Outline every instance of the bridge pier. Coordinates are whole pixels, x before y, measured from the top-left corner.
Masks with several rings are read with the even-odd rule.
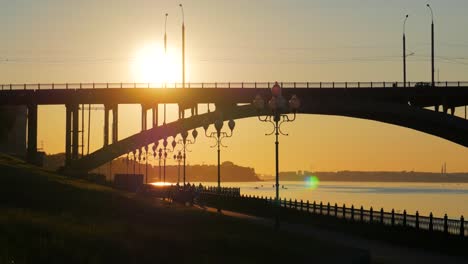
[[[158,126],[158,105],[156,104],[157,105],[152,108],[152,126],[153,128]]]
[[[38,106],[36,105],[28,105],[28,110],[27,123],[28,127],[27,142],[28,142],[27,149],[27,160],[28,162],[33,164],[37,164],[37,124],[38,126],[37,116]]]
[[[141,122],[142,128],[141,126],[141,131],[143,131],[147,130],[147,112],[148,108],[142,104],[141,107],[142,111],[141,112]]]
[[[109,145],[109,112],[110,110],[108,105],[104,105],[104,138],[103,143],[104,147]]]
[[[77,160],[79,151],[79,143],[78,139],[79,133],[79,108],[77,104],[71,105],[66,105],[66,134],[65,139],[66,137],[65,148],[65,164],[66,166],[70,165],[71,160]]]
[[[74,105],[72,111],[72,116],[73,121],[72,126],[72,159],[76,161],[79,157],[79,111],[79,107],[78,105]]]
[[[111,109],[112,113],[112,142],[113,144],[117,142],[118,140],[118,105],[113,105]]]

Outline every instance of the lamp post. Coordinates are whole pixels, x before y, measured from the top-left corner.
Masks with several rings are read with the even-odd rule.
[[[181,184],[180,183],[180,164],[182,160],[182,155],[180,150],[177,155],[175,153],[173,157],[177,162],[178,164],[177,185]]]
[[[216,131],[209,134],[208,133],[209,125],[208,123],[204,124],[205,135],[210,138],[214,138],[216,141],[215,145],[211,146],[212,147],[217,147],[217,169],[218,191],[217,189],[219,195],[221,188],[221,180],[220,159],[220,146],[227,147],[222,144],[222,139],[232,137],[234,128],[235,128],[235,122],[232,120],[229,121],[228,124],[230,130],[230,134],[221,131],[224,123],[222,119],[219,119],[214,122],[214,126]]]
[[[144,149],[145,153],[145,157],[143,157],[146,163],[145,166],[145,183],[148,184],[148,146],[145,146]]]
[[[133,175],[137,174],[136,173],[135,169],[136,163],[136,150],[134,150],[132,151],[133,159]]]
[[[159,181],[162,182],[161,164],[163,154],[162,152],[162,148],[159,148],[158,151],[158,158],[159,162],[158,166],[159,176]]]
[[[168,13],[166,13],[165,16],[165,25],[164,42],[164,52],[165,60],[167,63],[167,23]],[[164,104],[164,114],[163,125],[167,124],[166,123],[166,104]]]
[[[190,150],[187,149],[187,145],[195,144],[197,136],[198,136],[198,132],[195,128],[192,132],[192,134],[193,140],[188,139],[188,131],[185,131],[181,133],[182,140],[179,140],[178,143],[182,145],[182,150],[183,168],[183,182],[185,187],[186,181],[186,152]]]
[[[404,87],[406,88],[407,81],[406,80],[406,45],[406,36],[405,32],[406,26],[406,22],[409,16],[407,14],[404,20],[403,27],[403,79]]]
[[[126,160],[126,173],[128,176],[129,168],[129,153],[127,153],[126,158],[125,162]]]
[[[182,18],[182,88],[185,88],[185,24],[184,9],[182,4],[179,4],[180,8],[181,8]]]
[[[431,13],[431,74],[432,86],[434,89],[435,85],[435,52],[434,33],[434,16],[433,11],[430,5],[430,4],[425,5],[428,7]]]
[[[171,146],[172,144],[172,150],[167,148],[168,144],[168,143],[167,139],[164,139],[163,144],[163,152],[164,150],[163,157],[164,162],[163,164],[164,168],[163,173],[164,171],[164,182],[166,182],[166,162],[168,155],[168,153],[172,153],[174,151],[177,144],[174,138],[174,141],[173,139]]]
[[[288,107],[288,103],[282,95],[281,87],[276,81],[274,85],[271,89],[272,96],[267,105],[267,109],[265,109],[265,100],[259,95],[256,96],[253,102],[254,107],[258,110],[258,117],[261,122],[267,122],[273,124],[274,128],[272,132],[265,135],[271,135],[275,134],[275,157],[276,185],[275,183],[276,193],[275,201],[277,208],[277,213],[275,219],[275,229],[279,229],[279,215],[280,211],[279,194],[279,134],[288,136],[281,131],[281,125],[286,122],[293,122],[296,118],[296,113],[300,106],[300,102],[297,96],[293,94],[289,102],[289,110]],[[290,118],[287,114],[291,112],[293,113],[293,118]]]

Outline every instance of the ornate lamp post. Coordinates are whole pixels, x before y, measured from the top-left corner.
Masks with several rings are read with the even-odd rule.
[[[180,165],[183,158],[180,150],[176,156],[174,153],[173,159],[177,161],[178,165],[178,169],[177,184],[178,186],[180,183]]]
[[[232,137],[234,128],[235,128],[235,122],[232,120],[229,121],[228,124],[230,131],[230,135],[226,132],[222,132],[223,124],[224,122],[220,119],[219,119],[215,121],[214,126],[216,131],[209,134],[207,132],[210,125],[208,123],[204,124],[205,135],[210,138],[214,138],[216,141],[215,145],[211,146],[212,147],[217,147],[217,154],[218,162],[217,166],[218,172],[217,170],[218,188],[218,194],[220,193],[221,187],[220,156],[220,146],[227,147],[222,144],[222,139]]]
[[[172,142],[171,147],[172,145],[172,150],[168,148],[167,149],[168,143],[167,139],[164,139],[163,144],[163,156],[164,164],[163,162],[164,170],[164,182],[166,182],[166,162],[168,155],[168,153],[172,153],[174,151],[177,144],[175,140],[175,138]]]
[[[159,148],[158,151],[158,158],[159,162],[158,166],[159,176],[159,181],[162,182],[161,166],[162,156],[163,156],[162,149],[163,148]]]
[[[145,157],[142,158],[144,159],[146,163],[145,164],[145,181],[146,185],[148,182],[148,146],[145,146],[144,149],[145,153]]]
[[[276,189],[276,193],[275,202],[278,210],[275,219],[275,228],[279,230],[279,214],[280,210],[279,197],[279,135],[288,135],[281,131],[281,125],[286,122],[293,122],[296,118],[296,113],[300,106],[300,102],[297,96],[293,95],[288,103],[282,95],[282,88],[276,81],[274,85],[271,89],[272,96],[267,105],[267,109],[265,109],[265,100],[259,95],[256,96],[253,102],[254,107],[258,110],[258,119],[263,122],[268,122],[273,124],[274,128],[272,132],[265,135],[271,135],[275,134],[276,139],[275,142],[275,153]],[[291,119],[287,114],[293,112],[293,118]]]
[[[126,163],[126,173],[128,176],[129,168],[129,153],[127,153],[125,161]]]
[[[190,150],[187,149],[187,145],[195,144],[198,133],[196,129],[195,128],[192,132],[192,134],[193,140],[188,139],[188,131],[185,131],[181,133],[182,140],[180,140],[177,142],[183,146],[182,150],[183,168],[183,182],[185,187],[186,181],[186,152]]]
[[[134,150],[132,151],[133,161],[133,174],[134,176],[136,172],[135,169],[136,163],[135,165],[136,161],[136,150]]]

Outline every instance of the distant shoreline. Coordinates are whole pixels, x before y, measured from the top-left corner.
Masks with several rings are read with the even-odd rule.
[[[306,181],[311,177],[317,177],[318,180],[322,182],[383,182],[390,183],[388,182],[417,183],[468,183],[468,173],[451,173],[443,174],[439,173],[421,172],[369,172],[351,171],[329,172],[308,172],[306,171],[300,174],[293,172],[284,172],[280,174],[280,181]],[[263,179],[264,180],[268,180],[271,178]]]

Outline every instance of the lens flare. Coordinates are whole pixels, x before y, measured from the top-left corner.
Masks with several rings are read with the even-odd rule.
[[[318,177],[314,176],[307,176],[306,179],[305,178],[307,188],[310,189],[314,190],[318,188],[320,182]]]

